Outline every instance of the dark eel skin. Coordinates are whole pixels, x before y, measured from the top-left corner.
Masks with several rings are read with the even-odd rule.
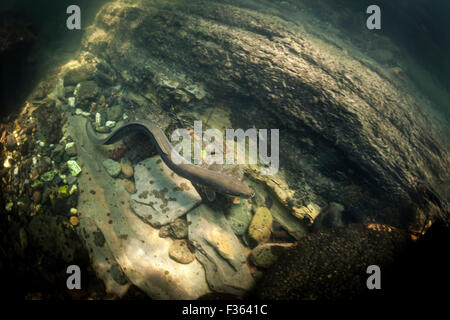
[[[149,136],[155,145],[159,154],[165,163],[172,171],[194,183],[209,187],[214,191],[221,193],[246,198],[254,197],[254,191],[242,182],[235,178],[221,173],[200,167],[191,163],[180,155],[173,147],[162,130],[153,122],[146,120],[136,120],[125,124],[110,134],[105,138],[102,139],[97,136],[90,121],[86,121],[86,132],[91,141],[98,145],[110,145],[120,140],[131,133],[138,132],[142,132]]]

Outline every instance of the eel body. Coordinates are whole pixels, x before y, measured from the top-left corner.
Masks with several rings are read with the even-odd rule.
[[[200,167],[191,163],[180,155],[173,147],[163,131],[153,122],[146,120],[136,120],[125,124],[104,138],[98,138],[90,121],[86,121],[86,131],[88,136],[92,142],[98,145],[110,145],[120,140],[131,133],[138,132],[142,132],[149,136],[152,141],[155,145],[159,154],[164,162],[172,171],[194,183],[202,185],[210,188],[214,191],[225,194],[247,198],[254,197],[254,191],[242,182],[235,178],[221,173]]]

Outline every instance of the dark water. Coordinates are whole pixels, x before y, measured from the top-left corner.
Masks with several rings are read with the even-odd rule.
[[[58,58],[62,55],[55,55],[54,52],[73,53],[78,50],[82,36],[83,28],[87,27],[93,20],[98,9],[105,0],[96,0],[90,1],[86,0],[74,1],[63,0],[59,1],[45,0],[38,1],[26,0],[17,1],[5,0],[0,3],[0,20],[8,24],[8,30],[3,31],[12,33],[19,32],[18,37],[26,37],[26,40],[5,53],[0,52],[0,100],[2,104],[0,111],[0,117],[6,116],[10,113],[15,111],[23,105],[25,99],[35,85],[51,68],[61,64]],[[66,8],[73,4],[79,5],[82,9],[82,31],[74,30],[69,32],[66,26]]]

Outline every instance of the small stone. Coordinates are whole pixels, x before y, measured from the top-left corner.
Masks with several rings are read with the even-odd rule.
[[[195,260],[195,254],[191,252],[191,251],[188,246],[186,240],[175,240],[169,249],[169,256],[174,260],[177,262],[184,264],[188,264]]]
[[[12,209],[14,205],[14,203],[12,202],[8,202],[5,206],[5,210],[9,212],[13,210]]]
[[[13,150],[16,147],[17,143],[15,136],[12,134],[8,134],[6,138],[6,145],[9,150]]]
[[[133,176],[134,172],[134,170],[130,162],[124,159],[122,159],[120,163],[122,172],[125,176],[125,177],[129,178]]]
[[[233,204],[229,210],[229,213],[226,217],[231,227],[236,235],[243,235],[247,230],[251,221],[252,217],[249,204],[247,200],[240,200],[238,204]]]
[[[259,207],[256,212],[250,224],[249,229],[249,234],[251,238],[255,240],[259,243],[263,243],[268,241],[270,237],[273,220],[272,216],[269,210],[265,207]]]
[[[40,202],[41,200],[41,192],[37,190],[36,189],[33,193],[32,199],[33,197],[33,202],[36,204]]]
[[[76,94],[78,101],[82,101],[94,99],[98,93],[99,89],[95,81],[83,81],[78,84],[76,88]]]
[[[166,226],[162,226],[159,231],[159,237],[164,238],[165,238],[169,237],[171,233],[170,226],[171,225],[164,225]]]
[[[70,193],[69,195],[69,187],[66,185],[59,187],[58,190],[58,196],[61,198],[65,198],[69,197]]]
[[[75,142],[70,142],[65,145],[65,149],[66,153],[70,156],[75,156],[77,154],[77,150],[76,147]]]
[[[72,176],[76,176],[82,171],[81,168],[75,160],[68,160],[67,163],[69,170]]]
[[[101,114],[102,113],[97,112],[95,115],[95,125],[99,127],[103,125],[103,118]]]
[[[52,170],[52,171],[45,172],[40,178],[41,181],[45,182],[49,182],[53,181],[54,178],[56,174],[56,171]]]
[[[75,107],[75,97],[69,97],[68,100],[68,105],[71,107]]]
[[[83,112],[83,110],[79,108],[76,108],[75,113],[77,115],[81,115]]]
[[[251,253],[249,257],[250,260],[255,266],[263,268],[269,268],[277,260],[280,255],[284,253],[286,249],[293,247],[293,244],[289,243],[268,243],[264,244],[261,244],[254,248]]]
[[[77,182],[77,178],[73,176],[69,176],[68,178],[67,176],[67,183],[68,185],[72,185]]]
[[[79,218],[75,216],[71,216],[69,220],[72,225],[73,226],[77,226],[80,222]]]
[[[96,127],[96,131],[100,133],[109,133],[111,131],[110,128],[109,128],[105,126],[98,126],[100,127]]]
[[[188,228],[187,223],[184,219],[177,219],[172,223],[170,224],[171,232],[174,238],[178,239],[182,239],[187,237],[188,232]]]
[[[108,128],[114,128],[116,125],[116,121],[106,121],[105,126]]]
[[[124,187],[128,193],[129,192],[130,194],[134,194],[136,191],[135,185],[132,181],[128,180],[124,180]]]
[[[78,192],[78,188],[76,184],[73,184],[71,188],[70,189],[69,194],[72,195]]]
[[[117,177],[120,174],[121,170],[121,165],[117,162],[111,159],[107,159],[103,161],[103,165],[105,168],[108,174],[113,177]]]

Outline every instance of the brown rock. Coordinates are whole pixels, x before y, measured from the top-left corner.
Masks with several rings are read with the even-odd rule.
[[[133,176],[134,172],[134,170],[131,164],[127,160],[123,160],[120,162],[121,168],[121,170],[125,177],[130,178]]]
[[[170,226],[168,225],[164,225],[166,226],[162,226],[159,231],[159,237],[164,238],[166,238],[170,236]]]
[[[17,144],[17,142],[15,136],[12,134],[8,134],[6,138],[6,145],[9,150],[11,150],[15,148]]]
[[[79,218],[75,216],[71,216],[70,218],[70,222],[73,226],[77,226],[80,222]]]
[[[128,180],[124,180],[124,187],[130,194],[134,194],[136,191],[135,185],[132,181]]]
[[[41,192],[37,190],[33,192],[33,197],[32,195],[33,201],[36,204],[40,202],[41,200]]]
[[[188,246],[186,241],[184,240],[175,240],[169,249],[169,256],[174,260],[180,263],[184,264],[188,264],[195,260],[195,254],[192,253]]]

